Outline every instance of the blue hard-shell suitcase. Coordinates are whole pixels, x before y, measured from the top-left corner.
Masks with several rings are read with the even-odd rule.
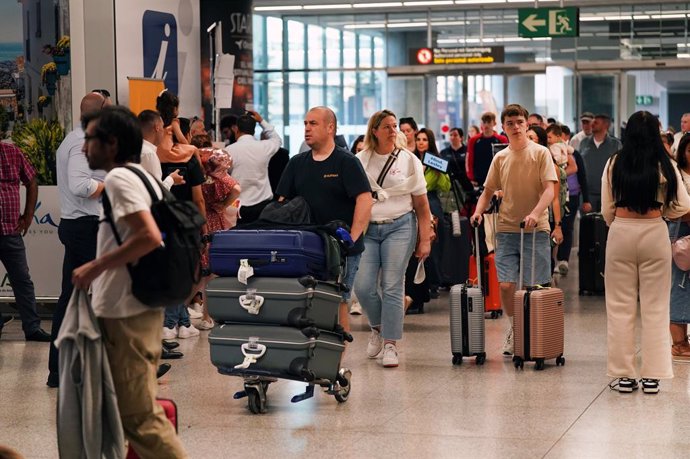
[[[319,234],[307,231],[289,230],[230,230],[215,233],[210,246],[209,255],[211,272],[219,276],[236,276],[242,259],[247,259],[256,277],[289,277],[294,278],[310,275],[319,280],[335,280],[330,279],[323,239]]]

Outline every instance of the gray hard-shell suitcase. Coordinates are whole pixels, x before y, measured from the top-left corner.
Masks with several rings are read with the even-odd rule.
[[[298,329],[286,327],[262,325],[245,325],[225,324],[216,327],[211,331],[209,337],[211,360],[221,373],[230,375],[275,377],[309,382],[319,379],[337,380],[339,365],[344,346],[342,335],[325,331],[320,331],[314,328]]]
[[[450,291],[450,321],[451,349],[453,354],[452,363],[457,366],[462,363],[463,357],[476,356],[475,362],[479,365],[483,364],[486,358],[485,345],[484,299],[481,284],[481,276],[477,276],[477,285],[473,286],[468,282],[453,286]],[[479,272],[479,242],[478,227],[475,227],[475,258],[477,265],[477,272]]]
[[[311,275],[299,279],[289,278],[269,278],[249,277],[246,285],[241,283],[235,278],[217,278],[209,282],[206,291],[206,299],[210,316],[219,323],[228,322],[246,324],[261,324],[282,325],[299,328],[314,326],[321,329],[331,331],[337,329],[339,305],[342,300],[340,285],[316,281]]]

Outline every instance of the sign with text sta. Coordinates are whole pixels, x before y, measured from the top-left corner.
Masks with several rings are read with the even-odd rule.
[[[575,37],[579,36],[579,8],[573,7],[566,7],[562,8],[522,8],[518,10],[519,14],[518,25],[518,35],[525,38],[546,37]]]

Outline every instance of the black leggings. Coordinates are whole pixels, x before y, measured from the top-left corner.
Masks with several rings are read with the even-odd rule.
[[[573,243],[574,225],[575,218],[580,204],[580,194],[575,195],[570,195],[568,204],[569,214],[562,219],[562,225],[563,241],[559,246],[557,252],[557,261],[568,261],[569,259]]]

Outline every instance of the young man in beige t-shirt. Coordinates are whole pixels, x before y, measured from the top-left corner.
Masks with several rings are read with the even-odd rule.
[[[480,197],[474,214],[471,218],[471,222],[481,223],[483,210],[487,208],[492,195],[497,191],[502,191],[503,197],[499,212],[496,237],[497,243],[495,260],[500,287],[502,307],[510,322],[503,350],[504,355],[513,355],[513,332],[512,328],[513,300],[517,282],[520,257],[520,223],[524,221],[527,231],[536,230],[535,285],[544,284],[550,282],[550,253],[548,207],[554,196],[554,182],[558,181],[549,149],[530,141],[527,136],[527,123],[528,113],[521,105],[511,104],[504,109],[501,115],[501,121],[509,139],[509,147],[497,153],[492,162],[484,186],[484,191]],[[525,256],[523,276],[523,284],[527,285],[531,283],[532,238],[531,233],[525,240],[524,250]]]

